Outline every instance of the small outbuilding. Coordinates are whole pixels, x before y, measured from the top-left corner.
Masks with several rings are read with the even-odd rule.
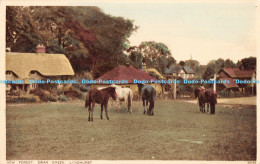
[[[183,66],[176,66],[172,67],[168,68],[170,69],[166,69],[164,73],[165,73],[165,75],[169,76],[169,75],[175,78],[190,79],[194,78],[195,73],[193,69],[191,67]]]
[[[121,85],[119,86],[124,87],[130,88],[133,92],[134,94],[138,94],[138,87],[136,81],[144,81],[159,80],[151,76],[146,72],[133,66],[129,65],[124,65],[126,66],[121,65],[116,67],[115,68],[96,79],[96,81],[102,80],[105,81],[113,82],[117,85]],[[163,89],[162,88],[161,84],[156,84],[152,83],[154,84],[148,84],[154,86],[158,94],[162,92]],[[109,84],[98,84],[94,86],[96,87],[110,85],[111,83]],[[128,82],[123,84],[121,83],[116,83],[120,81],[120,82],[124,81],[126,81]]]
[[[231,90],[239,90],[243,92],[247,88],[251,88],[253,91],[253,93],[256,89],[256,85],[252,83],[245,83],[241,82],[237,83],[236,80],[243,81],[248,80],[246,81],[250,81],[256,79],[256,70],[252,69],[248,69],[248,70],[237,68],[229,67],[225,67],[221,69],[220,70],[217,75],[218,79],[223,80],[227,80],[231,83],[225,84],[223,84],[226,89]]]

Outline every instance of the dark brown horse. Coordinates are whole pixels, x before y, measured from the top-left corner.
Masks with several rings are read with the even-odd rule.
[[[85,108],[89,107],[88,108],[89,114],[88,121],[93,121],[93,110],[96,103],[99,104],[101,104],[101,114],[100,116],[102,120],[103,118],[102,114],[103,112],[103,107],[105,107],[106,116],[109,121],[109,119],[107,109],[108,101],[111,96],[115,101],[117,97],[117,95],[114,87],[108,87],[100,90],[99,90],[95,88],[89,90],[86,96],[85,103]]]
[[[201,112],[204,113],[205,113],[205,104],[207,104],[207,113],[209,109],[209,107],[208,102],[206,97],[205,94],[206,92],[204,88],[198,87],[200,88],[195,89],[195,98],[198,98],[199,106]]]
[[[210,114],[215,114],[215,106],[217,103],[217,95],[216,91],[208,90],[205,92],[205,96],[206,98],[209,105],[210,103]]]
[[[143,103],[144,111],[143,115],[144,114],[148,113],[146,114],[148,115],[154,115],[154,107],[156,96],[156,91],[154,87],[149,85],[146,85],[138,83],[138,88],[140,96],[141,95]],[[150,103],[146,113],[145,105],[145,101],[146,103],[146,107],[148,107],[148,102]]]
[[[209,112],[209,104],[210,106],[210,113],[213,114],[215,113],[215,104],[217,104],[217,95],[215,91],[210,90],[206,90],[202,88],[198,87],[200,88],[195,89],[195,98],[198,98],[200,110],[203,114],[204,113],[206,112],[205,105],[206,103],[207,105],[207,112]]]

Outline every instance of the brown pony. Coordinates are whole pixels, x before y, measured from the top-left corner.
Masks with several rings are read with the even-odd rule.
[[[207,100],[207,103],[210,104],[210,114],[215,114],[215,106],[217,103],[217,95],[216,91],[208,90],[205,92],[205,96]]]
[[[195,89],[195,98],[198,98],[200,111],[203,113],[205,113],[205,104],[207,104],[207,113],[209,109],[208,101],[205,95],[205,91],[206,92],[204,88],[198,87],[200,88]]]
[[[217,95],[216,91],[208,90],[203,89],[199,87],[200,88],[195,89],[195,98],[199,97],[198,98],[199,103],[200,111],[203,113],[207,112],[205,110],[206,110],[205,108],[205,104],[207,104],[207,111],[208,113],[209,111],[209,104],[210,106],[210,112],[211,114],[215,114],[215,106],[217,103]]]
[[[103,105],[105,108],[106,116],[109,121],[109,119],[107,109],[108,101],[111,96],[115,101],[117,97],[117,95],[114,87],[108,87],[100,90],[99,90],[95,88],[89,90],[86,96],[85,103],[85,108],[89,107],[88,112],[89,110],[89,114],[88,121],[93,121],[93,110],[96,103],[99,104],[101,104],[101,119],[103,119],[102,115],[103,111]]]

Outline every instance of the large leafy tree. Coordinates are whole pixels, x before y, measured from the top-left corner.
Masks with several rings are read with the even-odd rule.
[[[208,79],[214,76],[214,74],[218,73],[220,69],[224,68],[225,67],[237,67],[239,66],[235,64],[232,60],[228,59],[225,60],[220,58],[217,60],[213,60],[208,63],[207,66],[206,70],[203,75],[203,78]]]
[[[241,64],[240,66],[242,69],[242,67],[247,70],[248,69],[256,69],[256,57],[250,57],[248,58],[244,58],[241,60]]]
[[[95,75],[95,72],[103,73],[108,70],[103,69],[99,70],[98,63],[103,66],[114,67],[119,64],[124,63],[125,56],[123,53],[128,38],[137,28],[133,23],[133,21],[122,17],[115,17],[105,14],[102,10],[97,7],[7,7],[7,18],[6,22],[7,28],[7,46],[11,48],[12,51],[19,52],[34,52],[37,44],[43,44],[47,46],[47,52],[52,53],[64,53],[70,61],[76,73],[83,72],[90,69]],[[109,59],[113,59],[113,62],[106,62],[111,60]]]
[[[165,69],[171,65],[176,63],[176,61],[172,56],[171,52],[167,46],[163,43],[159,43],[152,41],[145,41],[147,42],[142,42],[139,46],[135,46],[128,48],[128,52],[130,53],[129,57],[131,62],[137,66],[140,67],[142,62],[145,62],[148,67],[151,67],[156,68],[159,72],[163,73]]]
[[[196,76],[201,78],[202,76],[203,66],[200,65],[199,61],[190,59],[189,60],[185,60],[186,67],[187,66],[188,66],[192,68],[195,72],[195,74]]]
[[[30,9],[27,7],[7,7],[6,14],[6,46],[15,52],[32,52],[34,51],[37,44],[38,40],[40,40],[40,35],[38,35],[33,21]]]
[[[225,61],[223,59],[219,58],[218,60],[213,60],[208,63],[207,66],[206,70],[203,75],[202,78],[207,80],[213,77],[215,73],[216,74],[222,67],[223,69],[225,65]]]

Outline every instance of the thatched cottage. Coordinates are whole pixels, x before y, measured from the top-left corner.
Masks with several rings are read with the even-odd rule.
[[[6,90],[19,90],[28,91],[37,87],[37,84],[33,83],[31,85],[30,81],[31,79],[35,80],[54,79],[66,80],[67,79],[74,74],[73,69],[69,61],[64,54],[51,54],[45,53],[45,47],[41,46],[36,48],[36,53],[16,53],[6,52],[6,80],[22,80],[25,82],[22,84],[6,84]]]

